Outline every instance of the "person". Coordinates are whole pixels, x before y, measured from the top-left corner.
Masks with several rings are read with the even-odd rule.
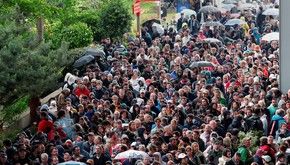
[[[102,146],[101,145],[97,145],[96,147],[95,145],[95,152],[93,157],[94,163],[94,165],[104,165],[107,161],[111,161],[111,157],[107,154],[104,153],[104,150]]]
[[[249,149],[251,145],[251,139],[250,137],[246,137],[242,140],[242,144],[238,149],[239,154],[240,152],[241,161],[246,164],[250,161],[252,160],[250,160],[251,156],[251,153]]]
[[[244,164],[241,160],[241,154],[238,152],[236,152],[233,157],[233,158],[226,162],[225,165],[244,165]]]
[[[191,15],[190,19],[188,21],[188,25],[191,32],[191,35],[197,34],[198,33],[199,25],[200,27],[198,20],[197,22],[196,17],[193,13],[193,15]]]
[[[184,13],[180,13],[180,17],[177,22],[177,31],[181,31],[179,30],[181,29],[183,24],[186,23],[187,25],[187,20],[184,15]]]

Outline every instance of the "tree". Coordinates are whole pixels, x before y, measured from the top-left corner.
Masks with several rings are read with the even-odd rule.
[[[121,37],[125,33],[129,31],[131,26],[132,21],[132,17],[130,13],[129,14],[128,6],[125,2],[124,0],[106,0],[106,2],[100,4],[99,11],[98,10],[99,21],[98,28],[99,26],[98,33],[100,38],[108,37],[117,39]]]
[[[6,106],[13,101],[24,96],[29,96],[31,102],[37,103],[40,95],[46,91],[54,88],[58,85],[57,81],[62,75],[62,69],[74,59],[69,52],[69,44],[63,43],[58,49],[53,49],[51,42],[42,42],[39,44],[37,40],[37,34],[30,29],[30,24],[25,22],[21,23],[15,21],[15,11],[8,13],[9,18],[6,13],[0,12],[0,18],[8,18],[4,20],[2,19],[0,23],[0,73],[0,104]],[[34,108],[31,108],[31,112],[35,113],[36,104],[34,104]]]

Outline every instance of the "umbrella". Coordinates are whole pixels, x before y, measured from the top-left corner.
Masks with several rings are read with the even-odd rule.
[[[197,61],[199,62],[195,62],[191,63],[190,68],[203,67],[211,67],[214,65],[210,62],[206,61]]]
[[[256,6],[250,3],[246,3],[239,5],[239,9],[242,10],[247,10],[256,8]]]
[[[215,13],[220,12],[220,9],[216,8],[218,7],[210,6],[202,6],[204,7],[200,8],[199,12],[204,13]]]
[[[86,55],[79,58],[79,59],[74,62],[73,67],[77,68],[88,64],[94,60],[96,58],[94,56],[90,55]]]
[[[207,38],[203,40],[204,42],[217,43],[221,43],[221,41],[215,38]]]
[[[57,165],[86,165],[86,164],[82,162],[72,161],[68,161],[66,162],[60,163]]]
[[[177,21],[181,16],[181,13],[184,13],[185,18],[189,19],[191,16],[191,15],[195,15],[196,16],[197,15],[195,11],[190,9],[184,9],[179,13],[177,13],[175,17]]]
[[[86,49],[86,50],[84,54],[85,55],[91,55],[95,57],[105,57],[105,52],[102,50],[97,49],[93,48],[90,48]]]
[[[224,25],[217,21],[209,21],[202,24],[204,26],[224,26]]]
[[[265,15],[278,16],[279,14],[279,9],[275,8],[271,8],[266,10],[261,14]]]
[[[223,4],[219,7],[228,11],[231,11],[232,7],[233,8],[237,6],[233,4]]]
[[[156,28],[156,31],[161,35],[165,34],[164,33],[164,27],[163,29],[162,25],[155,23],[153,23],[152,27],[153,29]]]
[[[187,16],[191,17],[189,16],[194,15],[196,16],[196,12],[194,10],[188,9],[184,9],[180,12],[182,13],[186,16]]]
[[[226,4],[231,4],[238,3],[237,0],[225,0],[221,3]]]
[[[153,19],[145,21],[142,25],[142,27],[151,27],[153,23],[157,23],[160,24],[161,23],[160,20],[156,19]]]
[[[128,150],[123,152],[122,152],[116,155],[117,156],[113,159],[125,159],[134,158],[138,158],[143,159],[145,157],[149,157],[149,156],[146,152],[142,151],[134,150]]]
[[[224,24],[229,26],[238,25],[242,25],[247,23],[243,20],[239,19],[231,19],[229,20]]]
[[[271,32],[273,33],[269,33],[263,36],[262,39],[264,41],[268,41],[269,42],[277,40],[279,40],[279,32]]]

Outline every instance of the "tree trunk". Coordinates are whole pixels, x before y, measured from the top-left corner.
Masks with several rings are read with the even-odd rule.
[[[31,123],[36,122],[38,120],[38,116],[37,111],[39,107],[40,106],[41,106],[40,98],[38,97],[31,97],[29,101],[30,115],[31,119]]]
[[[40,18],[37,18],[36,26],[37,30],[37,39],[38,43],[42,42],[44,39],[44,21],[43,17],[38,17]]]

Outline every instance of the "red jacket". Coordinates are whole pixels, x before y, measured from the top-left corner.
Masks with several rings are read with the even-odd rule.
[[[79,97],[82,95],[88,96],[89,97],[90,92],[86,87],[81,89],[82,88],[77,87],[75,90],[75,95]]]
[[[47,134],[48,140],[50,141],[54,139],[54,134],[55,130],[54,129],[53,122],[49,120],[45,119],[43,119],[39,122],[38,127],[38,132],[42,132],[46,134]]]

